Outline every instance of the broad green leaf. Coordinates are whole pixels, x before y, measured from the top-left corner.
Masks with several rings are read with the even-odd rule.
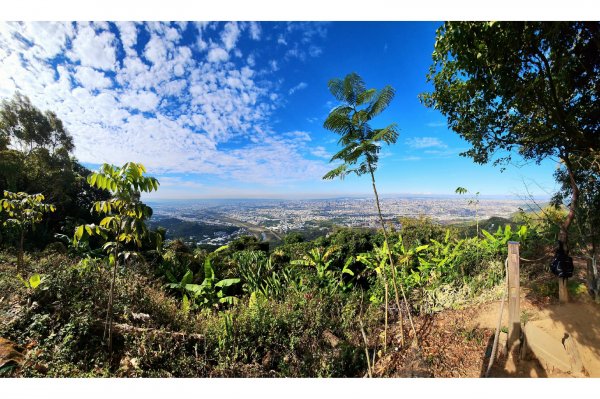
[[[193,272],[192,270],[188,270],[183,277],[181,283],[181,285],[185,285],[184,286],[191,283],[193,279]]]
[[[221,280],[215,284],[216,287],[220,287],[223,288],[227,287],[240,283],[241,280],[238,278],[229,278],[231,279],[227,279]]]
[[[32,289],[36,289],[40,284],[41,282],[41,278],[40,274],[36,273],[37,274],[33,274],[29,279],[29,285]]]

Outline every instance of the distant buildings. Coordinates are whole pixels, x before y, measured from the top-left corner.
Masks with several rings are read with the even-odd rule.
[[[155,215],[159,217],[171,217],[186,221],[225,226],[236,226],[231,221],[239,221],[248,226],[257,234],[262,230],[261,236],[264,241],[269,231],[285,235],[291,231],[301,231],[309,228],[314,229],[324,225],[337,225],[351,227],[377,228],[379,223],[374,200],[369,198],[304,200],[279,200],[225,201],[220,205],[213,202],[208,206],[203,201],[192,201],[162,206],[158,203],[153,205]],[[424,197],[422,198],[386,198],[381,201],[384,220],[394,222],[399,217],[417,217],[424,214],[442,223],[475,220],[475,210],[462,198],[444,198]],[[480,219],[486,219],[493,216],[508,217],[524,205],[522,200],[500,200],[479,199],[478,214]],[[200,244],[223,245],[242,235],[246,235],[250,232],[241,225],[235,232],[216,231],[212,235],[192,236],[188,240]],[[400,224],[396,222],[395,227],[400,228]]]

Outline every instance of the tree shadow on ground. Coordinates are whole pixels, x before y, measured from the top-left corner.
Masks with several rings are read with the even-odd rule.
[[[525,359],[520,359],[520,351],[517,345],[510,356],[507,352],[501,353],[499,349],[489,374],[488,378],[508,378],[549,377],[541,363],[533,355],[528,354]],[[485,378],[486,374],[492,352],[494,338],[493,334],[488,340],[483,356],[480,377]]]

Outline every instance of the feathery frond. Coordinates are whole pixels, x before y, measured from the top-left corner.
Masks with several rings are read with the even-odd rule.
[[[395,90],[391,86],[387,85],[376,94],[374,99],[367,108],[367,111],[369,115],[369,119],[371,119],[378,115],[389,106],[395,94]]]
[[[341,136],[338,143],[343,148],[333,156],[330,162],[343,160],[344,164],[327,173],[323,178],[330,179],[337,177],[343,178],[350,173],[360,175],[374,171],[379,158],[380,142],[391,144],[395,143],[398,137],[398,131],[396,125],[392,124],[384,128],[373,130],[369,124],[370,120],[384,110],[394,97],[394,89],[388,86],[379,91],[375,89],[366,89],[365,84],[361,77],[354,72],[341,79],[333,79],[329,81],[328,85],[331,92],[342,104],[331,110],[323,125],[328,130],[335,132]],[[359,165],[354,169],[349,169],[350,165]]]
[[[330,180],[339,177],[340,179],[344,179],[344,177],[351,171],[347,171],[348,167],[346,164],[342,164],[329,172],[323,176],[323,179]]]
[[[391,124],[384,128],[376,130],[372,140],[376,141],[382,141],[389,145],[396,142],[399,134],[397,129],[397,125],[395,123]]]

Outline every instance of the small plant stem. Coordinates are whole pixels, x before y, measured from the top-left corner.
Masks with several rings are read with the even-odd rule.
[[[363,312],[364,290],[362,293],[361,291],[360,313],[359,318],[358,318],[362,336],[365,346],[365,354],[367,362],[368,372],[369,379],[370,378],[372,378],[372,367],[374,367],[375,358],[374,356],[373,361],[371,364],[368,351],[368,343],[362,320],[363,314]],[[375,352],[374,355],[375,357]]]
[[[361,317],[360,319],[359,317],[359,325],[360,323],[361,332],[365,346],[365,354],[367,362],[368,372],[369,378],[372,378],[372,368],[369,356],[368,349],[368,343]]]
[[[386,280],[385,285],[385,312],[384,333],[384,337],[383,341],[384,345],[384,353],[387,353],[387,340],[388,320],[388,305],[389,301],[388,296],[388,284]]]

